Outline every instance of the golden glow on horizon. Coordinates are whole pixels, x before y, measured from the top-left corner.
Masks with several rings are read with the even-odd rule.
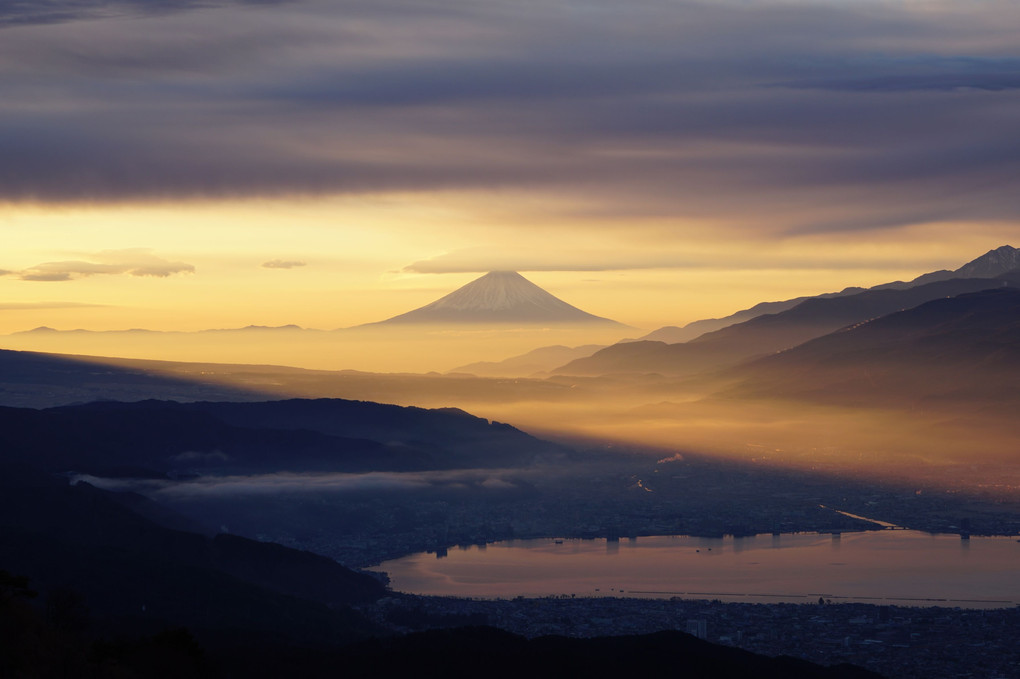
[[[524,200],[514,222],[514,196],[486,202],[478,196],[456,194],[218,202],[153,203],[124,206],[6,206],[0,220],[9,238],[0,268],[16,272],[46,262],[91,261],[101,252],[143,247],[158,257],[195,266],[195,272],[160,277],[103,274],[56,282],[23,281],[12,275],[0,277],[4,307],[0,316],[0,333],[6,334],[45,325],[57,328],[187,330],[288,324],[327,330],[381,320],[428,303],[477,277],[483,272],[419,273],[404,270],[408,265],[451,256],[510,252],[580,268],[593,261],[607,271],[523,271],[529,279],[577,307],[645,330],[725,315],[756,303],[911,278],[934,268],[955,267],[1006,241],[1013,225],[971,230],[957,224],[867,234],[827,234],[767,241],[709,229],[694,222],[673,221],[671,234],[663,220],[594,219],[560,212],[541,218],[542,200]],[[261,267],[270,259],[305,263],[286,270]],[[625,263],[613,271],[612,261]]]

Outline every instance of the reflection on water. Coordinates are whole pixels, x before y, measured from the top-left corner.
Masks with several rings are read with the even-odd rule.
[[[376,568],[389,574],[394,590],[423,594],[472,597],[552,596],[556,595],[603,596],[626,592],[627,596],[705,598],[733,601],[794,602],[816,601],[820,597],[837,601],[978,607],[992,607],[1020,605],[1020,580],[1017,576],[1020,544],[1015,538],[971,538],[899,530],[856,533],[763,535],[738,538],[703,538],[683,536],[661,536],[622,540],[589,540],[567,539],[517,540],[453,550],[442,560],[427,552],[383,563]]]

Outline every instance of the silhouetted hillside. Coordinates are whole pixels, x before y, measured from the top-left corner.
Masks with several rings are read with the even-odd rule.
[[[694,321],[683,326],[664,326],[637,339],[640,341],[655,341],[667,343],[676,343],[687,342],[706,334],[768,314],[777,314],[792,308],[809,299],[820,299],[857,294],[866,289],[858,287],[849,287],[839,292],[808,296],[803,296],[787,300],[758,303],[751,307],[721,318],[705,319]]]
[[[379,441],[391,446],[403,446],[425,452],[440,467],[467,466],[488,467],[504,465],[514,466],[541,458],[548,459],[564,455],[564,449],[531,436],[509,425],[480,418],[456,408],[427,409],[339,399],[292,400],[251,403],[223,402],[216,403],[202,402],[187,404],[185,408],[211,414],[225,422],[235,426],[317,431],[328,435],[355,437]]]
[[[110,476],[148,476],[316,471],[344,472],[510,466],[531,463],[536,456],[560,454],[560,449],[504,424],[491,423],[458,410],[428,410],[350,401],[324,399],[315,401],[180,404],[175,402],[147,401],[132,403],[102,402],[42,410],[0,408],[0,441],[10,461],[29,461],[51,471],[72,471]]]
[[[137,400],[145,398],[157,398],[175,400],[241,400],[264,399],[264,395],[242,383],[243,377],[232,385],[221,385],[212,380],[200,380],[209,365],[66,355],[0,349],[0,404],[18,407],[45,407],[59,404],[88,402],[98,400]],[[242,374],[255,366],[231,366],[233,372]],[[258,366],[264,372],[272,372],[272,366]]]
[[[353,647],[347,654],[344,665],[357,676],[418,676],[424,671],[429,676],[462,677],[484,676],[512,679],[535,677],[677,676],[692,679],[800,678],[805,679],[873,679],[880,676],[855,666],[843,665],[827,668],[802,660],[786,657],[768,658],[745,651],[711,644],[686,634],[671,631],[639,636],[621,636],[584,639],[560,637],[544,637],[530,640],[502,631],[485,627],[430,631],[398,638],[373,641]]]
[[[163,476],[170,474],[221,473],[261,473],[273,471],[363,471],[373,469],[418,468],[429,467],[427,455],[390,448],[378,442],[330,436],[311,431],[288,431],[265,428],[255,429],[231,426],[207,414],[186,409],[174,402],[147,401],[132,404],[98,403],[41,411],[0,408],[0,444],[8,448],[10,459],[29,460],[51,471],[71,471],[111,476]]]
[[[706,333],[711,332],[767,314],[776,314],[791,308],[809,299],[823,299],[857,294],[867,289],[859,287],[849,287],[837,292],[808,296],[804,296],[784,301],[763,302],[725,317],[693,321],[682,327],[666,326],[639,338],[639,340],[658,341],[669,343],[688,342]],[[866,290],[896,289],[901,290],[938,281],[969,278],[998,278],[1020,268],[1020,249],[1005,245],[992,250],[954,270],[942,270],[923,274],[908,282],[896,281],[871,287]]]
[[[689,375],[716,369],[748,359],[781,351],[846,326],[912,307],[930,300],[1007,285],[1016,285],[1015,279],[1004,277],[1000,279],[955,279],[899,290],[871,290],[848,296],[808,299],[783,312],[759,316],[748,321],[705,334],[689,342],[678,344],[666,344],[659,342],[635,342],[618,344],[599,351],[590,357],[576,360],[553,371],[560,374],[595,375],[617,372],[653,372],[674,375]]]
[[[913,308],[834,332],[778,354],[728,371],[727,376],[742,380],[729,394],[767,398],[788,397],[847,403],[875,404],[895,401],[903,404],[926,399],[973,402],[1002,401],[1013,404],[1020,396],[1020,387],[1014,379],[1020,366],[1020,291],[1014,288],[999,288],[930,301]]]
[[[468,364],[454,368],[450,373],[465,373],[482,376],[498,377],[509,376],[528,376],[551,370],[572,360],[589,356],[606,345],[587,345],[572,347],[555,345],[539,348],[518,356],[514,356],[500,361],[487,361]]]
[[[128,510],[109,493],[85,484],[68,485],[66,480],[4,463],[0,477],[0,562],[5,570],[29,577],[33,587],[49,597],[55,591],[72,590],[82,601],[82,610],[104,628],[123,633],[150,633],[169,626],[184,625],[195,631],[232,630],[326,643],[363,637],[372,631],[372,625],[345,606],[378,599],[385,591],[376,579],[356,573],[325,557],[233,536],[208,537],[164,528]]]
[[[943,270],[922,274],[908,283],[895,282],[877,286],[871,289],[880,289],[889,288],[902,289],[908,287],[957,278],[995,278],[1020,269],[1020,250],[1008,245],[1004,245],[989,251],[955,270]]]

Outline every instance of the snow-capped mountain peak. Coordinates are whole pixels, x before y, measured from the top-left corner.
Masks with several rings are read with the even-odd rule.
[[[510,271],[492,271],[454,291],[430,304],[386,320],[381,323],[542,323],[546,324],[597,323],[616,324],[614,321],[589,314],[559,299],[516,272]]]

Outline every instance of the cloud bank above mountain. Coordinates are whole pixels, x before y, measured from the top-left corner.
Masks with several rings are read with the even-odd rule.
[[[719,225],[787,235],[887,229],[925,222],[1014,220],[1020,215],[1013,186],[1020,143],[1013,129],[1020,107],[1020,59],[1013,29],[1020,21],[1016,3],[992,0],[974,11],[950,2],[723,2],[549,3],[377,0],[266,2],[0,2],[0,78],[7,92],[0,106],[0,200],[11,202],[107,202],[310,195],[509,191],[558,197],[577,215],[717,219]]]

